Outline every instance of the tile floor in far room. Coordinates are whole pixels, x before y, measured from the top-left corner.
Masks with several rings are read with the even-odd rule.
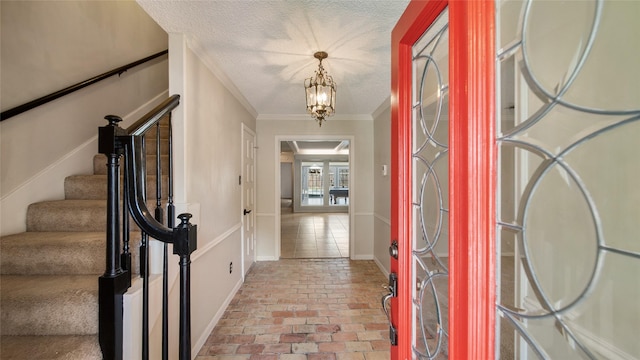
[[[353,261],[346,258],[328,259],[282,259],[278,261],[258,262],[253,265],[246,277],[245,282],[233,299],[197,356],[197,360],[275,359],[292,360],[316,359],[341,360],[368,360],[389,359],[388,323],[379,301],[386,291],[382,287],[386,282],[385,276],[373,261]]]
[[[292,213],[289,208],[283,206],[281,213],[281,258],[332,258],[349,257],[349,213]]]

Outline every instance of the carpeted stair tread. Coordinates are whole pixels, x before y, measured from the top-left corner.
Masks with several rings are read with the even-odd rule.
[[[69,176],[65,181],[65,200],[47,201],[31,204],[27,211],[27,232],[0,237],[0,325],[2,333],[0,337],[0,359],[102,359],[97,335],[98,327],[98,281],[105,268],[107,169],[105,155],[97,154],[93,158],[94,175]],[[155,208],[156,127],[152,127],[147,133],[147,206],[152,214]],[[160,130],[162,173],[168,174],[168,144],[169,128],[166,117],[161,123]],[[130,247],[134,273],[138,274],[140,233],[131,219]],[[166,199],[168,178],[163,174],[162,183],[162,198]],[[166,201],[162,203],[166,215]],[[121,161],[120,174],[125,164]],[[123,212],[120,206],[120,221]]]
[[[93,159],[93,164],[94,174],[99,175],[103,175],[107,174],[107,160],[105,155],[101,154],[96,154]],[[156,170],[156,155],[146,155],[146,174],[155,174]],[[168,174],[168,167],[169,159],[168,155],[161,155],[162,174]],[[122,160],[120,164],[121,168],[123,165]]]
[[[77,232],[84,232],[88,231],[93,232],[105,231],[106,227],[106,201],[102,200],[56,200],[36,203],[29,205],[27,212],[27,231],[48,232],[56,231]]]
[[[29,276],[13,275],[2,275],[0,279],[2,286],[0,301],[2,305],[0,312],[3,335],[91,335],[97,333],[98,321],[98,277],[94,275],[33,275]]]
[[[74,175],[66,178],[64,186],[65,192],[65,199],[70,200],[107,200],[107,175]],[[156,175],[147,175],[147,187],[146,185],[147,198],[151,199],[156,197]],[[161,187],[162,191],[162,197],[166,198],[168,194],[168,176],[163,174]],[[121,186],[123,181],[121,177]]]
[[[2,352],[0,355],[3,360],[45,359],[54,360],[101,360],[102,356],[99,345],[98,337],[94,335],[90,335],[76,336],[68,335],[66,336],[4,336],[0,337]]]
[[[27,232],[98,232],[106,230],[106,212],[107,204],[105,200],[55,200],[36,203],[29,205],[27,212]],[[147,207],[151,213],[155,208],[155,200],[147,200]],[[135,224],[131,218],[130,225],[134,230]]]
[[[105,252],[106,236],[104,232],[26,232],[0,237],[0,273],[4,275],[21,275],[86,274],[92,274],[101,275],[105,268]],[[140,239],[140,233],[134,232],[130,234],[131,248],[134,264],[138,263],[138,251]],[[133,269],[137,271],[137,265]]]

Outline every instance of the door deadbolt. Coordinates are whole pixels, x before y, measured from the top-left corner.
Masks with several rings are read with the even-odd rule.
[[[398,258],[398,244],[397,240],[393,240],[393,241],[389,248],[389,255],[395,259],[397,260]]]

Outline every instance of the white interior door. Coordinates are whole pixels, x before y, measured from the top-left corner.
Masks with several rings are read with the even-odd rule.
[[[248,272],[256,257],[255,244],[255,180],[255,169],[256,165],[255,150],[255,133],[243,124],[242,129],[242,176],[241,180],[242,188],[242,205],[243,209],[242,218],[242,257],[243,277]]]

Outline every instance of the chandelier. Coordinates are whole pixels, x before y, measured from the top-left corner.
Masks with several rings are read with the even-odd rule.
[[[318,69],[313,77],[305,79],[306,103],[307,110],[318,122],[319,126],[321,126],[326,117],[332,116],[335,111],[336,91],[336,85],[332,77],[327,74],[322,65],[322,60],[327,58],[328,54],[325,51],[315,52],[314,57],[319,60],[319,64]]]

